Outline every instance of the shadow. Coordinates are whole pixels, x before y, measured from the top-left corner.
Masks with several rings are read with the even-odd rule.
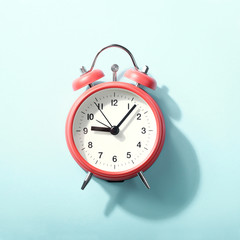
[[[179,107],[169,95],[167,87],[163,86],[162,88],[158,88],[154,91],[147,89],[143,89],[146,91],[153,97],[160,107],[164,116],[166,127],[166,135],[164,147],[160,155],[154,164],[144,174],[152,188],[150,190],[146,189],[138,177],[125,181],[121,183],[117,182],[112,183],[99,179],[95,180],[109,193],[110,199],[106,206],[105,213],[106,217],[110,215],[116,206],[119,206],[129,213],[148,219],[159,219],[168,218],[177,214],[186,208],[192,201],[198,189],[200,178],[200,170],[197,157],[193,147],[190,142],[177,127],[173,124],[172,119],[178,121],[181,119],[181,112]]]

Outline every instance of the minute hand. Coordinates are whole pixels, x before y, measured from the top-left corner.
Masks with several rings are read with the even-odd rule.
[[[136,104],[134,105],[133,106],[127,113],[123,118],[118,124],[117,126],[119,129],[120,126],[126,119],[131,113],[135,108],[136,106]]]

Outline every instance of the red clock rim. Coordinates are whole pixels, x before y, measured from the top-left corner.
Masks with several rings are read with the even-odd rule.
[[[70,110],[67,118],[65,131],[66,139],[69,150],[71,154],[75,160],[85,171],[93,173],[97,177],[107,180],[117,181],[131,178],[137,175],[138,172],[147,170],[156,160],[160,153],[162,149],[164,143],[165,135],[165,125],[163,116],[161,111],[159,107],[152,97],[143,90],[133,85],[128,83],[118,82],[108,82],[97,85],[85,91],[75,102]],[[95,167],[86,161],[82,156],[77,149],[74,142],[72,129],[73,123],[74,118],[77,110],[82,103],[90,96],[95,93],[101,90],[107,89],[110,88],[120,88],[128,90],[133,92],[145,100],[152,110],[157,124],[157,134],[154,145],[151,151],[148,155],[145,161],[132,168],[131,169],[117,172],[111,172],[99,169]]]

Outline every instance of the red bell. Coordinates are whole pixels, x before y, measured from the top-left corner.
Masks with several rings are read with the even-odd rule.
[[[104,77],[104,73],[100,70],[96,69],[96,70],[91,71],[83,74],[79,77],[73,81],[72,86],[74,91],[75,91],[94,82],[98,80],[103,77]]]
[[[135,69],[130,69],[125,72],[124,76],[144,86],[152,89],[156,89],[157,83],[156,85],[156,80],[149,76],[145,73]]]

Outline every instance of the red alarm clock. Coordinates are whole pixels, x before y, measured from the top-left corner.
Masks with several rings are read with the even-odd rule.
[[[146,188],[151,188],[143,174],[155,161],[161,152],[164,143],[165,135],[165,127],[163,115],[158,105],[148,93],[141,89],[141,85],[152,89],[156,89],[156,81],[147,74],[148,68],[146,65],[144,70],[140,71],[133,56],[129,50],[121,45],[114,44],[106,47],[98,52],[89,71],[82,67],[83,74],[73,82],[73,89],[77,90],[85,86],[89,85],[90,88],[85,91],[75,102],[69,112],[66,123],[66,139],[69,150],[76,162],[87,172],[87,176],[82,185],[83,190],[93,176],[110,181],[122,181],[134,177],[138,175],[146,186]],[[118,65],[114,64],[111,69],[113,72],[113,81],[93,85],[94,82],[105,76],[101,70],[93,70],[96,61],[99,54],[107,48],[116,47],[127,52],[133,62],[134,68],[125,72],[124,76],[136,82],[136,85],[124,82],[117,81],[117,77]]]

